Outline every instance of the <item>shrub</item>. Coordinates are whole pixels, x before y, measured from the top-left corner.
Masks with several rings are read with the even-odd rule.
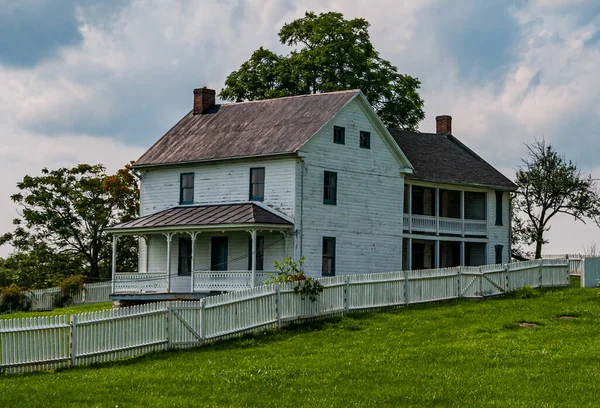
[[[73,301],[73,296],[80,293],[85,288],[83,287],[85,276],[83,275],[80,274],[76,275],[71,275],[59,283],[60,292],[54,300],[54,307],[63,307],[72,303]]]
[[[26,311],[31,309],[31,299],[28,295],[28,291],[12,283],[11,285],[4,287],[1,292],[0,312]]]
[[[515,291],[515,297],[522,299],[527,299],[532,298],[538,295],[538,293],[535,289],[530,286],[523,286]]]
[[[312,301],[316,301],[319,295],[323,290],[323,286],[319,281],[305,275],[301,268],[306,258],[304,257],[295,262],[290,256],[281,262],[275,261],[273,263],[274,267],[277,271],[277,275],[272,274],[268,274],[269,278],[271,278],[264,283],[283,283],[294,282],[298,284],[293,288],[295,292],[300,294],[303,299],[307,297]]]

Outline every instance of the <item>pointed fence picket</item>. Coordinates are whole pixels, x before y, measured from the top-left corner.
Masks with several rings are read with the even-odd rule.
[[[524,286],[541,287],[568,285],[569,272],[567,260],[553,259],[474,267],[460,267],[413,271],[402,271],[356,275],[345,275],[318,279],[324,288],[315,301],[305,298],[295,290],[297,283],[271,284],[204,298],[199,301],[160,302],[110,310],[63,316],[0,320],[0,369],[7,373],[52,369],[68,366],[76,366],[127,358],[170,348],[194,347],[209,342],[241,335],[248,332],[282,327],[296,322],[343,314],[355,310],[375,309],[465,297],[480,298],[501,294]]]

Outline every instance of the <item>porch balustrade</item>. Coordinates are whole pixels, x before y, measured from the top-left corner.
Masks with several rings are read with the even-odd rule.
[[[234,291],[246,289],[253,287],[252,282],[252,271],[241,271],[195,271],[193,274],[193,292],[230,291]],[[130,273],[116,273],[114,276],[114,293],[119,294],[165,293],[169,293],[169,275],[165,272],[141,273],[134,272]],[[255,273],[255,278],[256,286],[262,285],[268,278],[267,273],[271,273],[276,274],[276,272],[267,272],[261,271]],[[170,278],[177,278],[176,274]]]
[[[167,273],[157,272],[159,273],[115,273],[113,279],[114,293],[164,293],[168,292],[168,285],[169,281]]]
[[[463,228],[463,220],[454,218],[439,217],[439,228],[438,225],[438,217],[425,215],[412,215],[404,214],[404,229],[414,231],[432,233],[478,235],[487,236],[487,220],[474,220],[464,219],[464,231]]]

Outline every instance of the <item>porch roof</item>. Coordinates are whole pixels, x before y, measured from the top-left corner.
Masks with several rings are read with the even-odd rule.
[[[253,203],[243,203],[239,204],[206,205],[175,207],[119,224],[107,229],[114,233],[120,232],[127,233],[127,232],[176,229],[192,229],[225,228],[249,226],[281,227],[290,228],[292,223],[267,209]]]

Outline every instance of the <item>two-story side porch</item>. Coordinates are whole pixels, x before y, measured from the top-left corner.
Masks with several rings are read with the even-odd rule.
[[[404,269],[422,269],[459,266],[477,266],[492,262],[504,262],[504,254],[500,251],[496,251],[495,257],[491,259],[488,255],[488,246],[490,241],[489,194],[498,195],[498,199],[494,204],[500,212],[499,219],[494,221],[502,225],[503,201],[508,199],[508,193],[473,189],[464,189],[459,186],[439,185],[412,181],[405,186],[403,223],[404,227],[403,251],[406,255],[403,264]]]
[[[243,289],[262,284],[267,277],[266,273],[273,270],[272,261],[285,259],[291,246],[292,222],[254,202],[240,204],[218,205],[181,206],[158,212],[112,227],[113,243],[112,300],[144,300],[197,299],[209,294]],[[139,236],[139,271],[117,271],[114,266],[119,236],[130,235]]]

